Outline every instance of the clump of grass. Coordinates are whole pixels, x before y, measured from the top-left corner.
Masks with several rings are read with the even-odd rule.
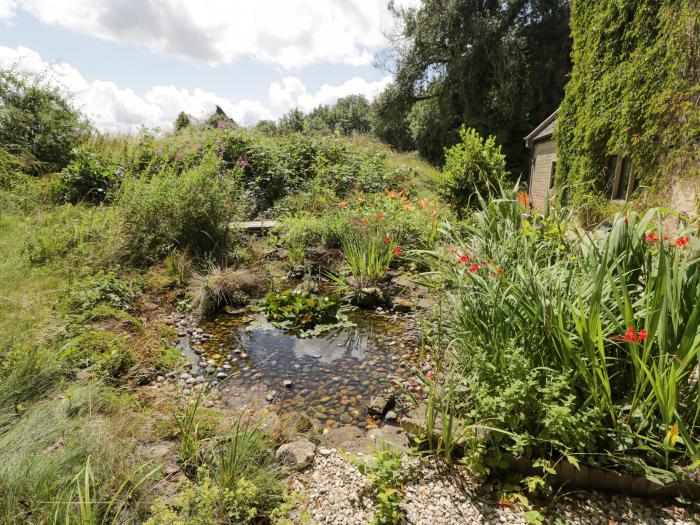
[[[244,306],[254,297],[258,296],[264,289],[266,285],[264,278],[258,273],[247,269],[239,269],[216,267],[206,274],[196,274],[192,280],[190,291],[192,298],[192,310],[202,319],[216,314],[224,306]]]

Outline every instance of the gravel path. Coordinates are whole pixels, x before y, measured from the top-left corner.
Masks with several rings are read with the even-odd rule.
[[[468,480],[454,473],[437,467],[430,461],[413,459],[411,481],[404,487],[402,509],[409,525],[500,524],[529,524],[524,515],[527,509],[499,505],[493,494],[485,493],[471,487]],[[306,495],[308,512],[319,525],[367,525],[374,515],[371,497],[371,484],[367,478],[361,475],[354,464],[336,451],[325,451],[317,454],[311,468],[294,476],[291,481],[291,488]],[[660,525],[673,524],[688,525],[700,523],[700,515],[692,515],[686,510],[657,502],[619,496],[608,496],[595,493],[587,493],[579,497],[575,495],[562,498],[548,514],[549,523],[579,525],[616,525],[629,524]]]

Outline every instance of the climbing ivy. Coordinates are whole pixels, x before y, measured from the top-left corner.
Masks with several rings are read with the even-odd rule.
[[[700,131],[700,0],[575,0],[572,5],[571,24],[573,43],[571,75],[560,110],[557,134],[559,152],[558,187],[565,188],[572,202],[581,204],[592,196],[609,195],[610,174],[606,171],[606,156],[615,153],[631,157],[640,186],[658,190],[677,173],[698,174]]]

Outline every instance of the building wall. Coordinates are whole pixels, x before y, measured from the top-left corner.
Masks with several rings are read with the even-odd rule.
[[[552,164],[557,161],[555,141],[550,138],[536,143],[533,146],[532,158],[534,163],[532,169],[530,183],[530,201],[533,207],[541,212],[544,208],[545,201],[550,185],[550,179],[552,172]]]

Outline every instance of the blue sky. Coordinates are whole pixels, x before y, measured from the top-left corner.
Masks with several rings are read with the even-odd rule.
[[[391,80],[389,74],[372,66],[375,53],[386,45],[386,34],[395,31],[395,23],[386,9],[385,0],[106,0],[0,0],[0,66],[10,66],[29,71],[49,71],[50,80],[72,94],[80,107],[98,128],[108,131],[133,131],[141,124],[166,129],[181,109],[200,117],[218,104],[245,126],[264,118],[274,118],[295,106],[307,111],[319,104],[333,103],[340,96],[358,92],[372,98]],[[405,5],[413,5],[417,2],[406,0]]]

